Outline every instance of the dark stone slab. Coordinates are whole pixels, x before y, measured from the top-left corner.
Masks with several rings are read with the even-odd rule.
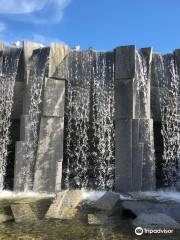
[[[125,46],[119,47],[115,49],[115,78],[118,79],[131,79],[135,77],[135,46],[131,45],[132,46]]]
[[[135,213],[136,217],[137,216],[142,213],[150,214],[161,213],[166,214],[171,217],[177,221],[180,221],[180,203],[174,202],[165,202],[147,201],[143,200],[143,201],[138,200],[134,200],[130,201],[126,200],[121,202],[121,206],[125,209],[128,209]]]
[[[133,79],[121,79],[121,81],[117,80],[115,80],[115,119],[129,119],[133,118]]]
[[[176,62],[177,68],[177,69],[180,76],[180,49],[176,49],[174,52]]]
[[[139,119],[132,119],[132,179],[133,191],[140,191],[142,188],[142,180],[143,162],[143,155],[144,145],[143,143],[139,143]]]
[[[19,81],[15,83],[14,93],[14,97],[13,106],[11,117],[13,119],[20,119],[21,115],[22,115],[23,107],[23,101],[24,87],[24,83]]]
[[[132,190],[132,120],[117,120],[115,126],[115,177],[115,191],[120,192],[127,192]]]

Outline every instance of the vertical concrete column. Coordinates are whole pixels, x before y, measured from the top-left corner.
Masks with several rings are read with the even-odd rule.
[[[121,192],[127,192],[132,190],[133,179],[132,172],[133,171],[132,166],[132,121],[134,114],[134,106],[133,97],[134,99],[133,90],[133,83],[135,76],[135,46],[126,46],[122,47],[115,48],[115,191]]]
[[[149,75],[152,52],[150,48],[141,49],[147,69],[147,79],[145,84],[146,94],[141,96],[137,83],[138,81],[136,71],[136,53],[135,46],[123,46],[125,47],[120,47],[115,50],[115,190],[119,192],[125,192],[145,190],[149,190],[154,189],[155,169],[153,155],[153,140],[152,121],[150,118],[150,80]],[[144,111],[145,107],[147,111]]]
[[[64,122],[64,112],[65,90],[65,79],[67,79],[67,58],[69,51],[68,45],[56,44],[52,44],[50,49],[49,72],[49,77],[45,79],[45,83],[43,97],[43,114],[41,118],[37,158],[34,181],[34,191],[43,192],[56,192],[61,191],[62,165],[63,157],[63,144]]]
[[[15,163],[14,176],[14,190],[19,191],[23,191],[28,186],[28,190],[32,190],[33,176],[34,174],[32,169],[34,166],[36,160],[36,156],[27,156],[27,148],[28,144],[32,141],[32,134],[31,129],[32,123],[31,118],[29,114],[29,110],[31,105],[31,99],[32,95],[31,90],[33,80],[36,79],[37,82],[39,77],[39,81],[44,82],[44,75],[38,76],[46,67],[46,63],[48,58],[49,53],[49,49],[46,48],[40,49],[41,45],[40,44],[36,44],[29,42],[24,42],[23,48],[24,56],[24,61],[23,65],[24,71],[24,79],[23,108],[23,112],[21,116],[20,131],[20,141],[16,143]],[[31,69],[31,75],[29,74]],[[31,157],[31,162],[29,161]]]

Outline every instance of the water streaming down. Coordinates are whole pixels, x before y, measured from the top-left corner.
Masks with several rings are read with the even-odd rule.
[[[155,76],[158,81],[159,92],[160,102],[160,109],[162,125],[162,129],[161,131],[163,138],[164,150],[163,159],[163,163],[164,185],[167,186],[175,186],[179,179],[178,170],[180,167],[178,160],[178,146],[179,136],[180,132],[178,124],[179,121],[178,106],[179,80],[179,77],[177,71],[176,63],[173,54],[168,54],[164,55],[157,55],[154,57],[155,65],[154,63],[155,72]]]
[[[40,121],[40,115],[42,111],[42,93],[45,75],[47,70],[48,62],[49,49],[44,48],[34,51],[31,62],[29,71],[28,72],[28,87],[27,87],[29,92],[30,100],[28,104],[28,133],[25,138],[24,149],[24,159],[25,163],[23,171],[23,177],[24,190],[27,191],[32,190],[33,186],[34,170],[36,162],[37,149],[38,141],[38,136]]]
[[[13,100],[15,83],[17,72],[21,51],[20,49],[10,49],[6,48],[3,52],[0,53],[0,191],[3,190],[4,186],[4,179],[6,172],[6,165],[8,154],[8,146],[10,143],[10,131],[9,131],[11,123],[11,116],[13,104]]]
[[[90,151],[92,148],[91,157],[91,163],[93,167],[91,172],[94,177],[93,184],[92,188],[99,189],[112,189],[114,182],[114,150],[114,121],[113,123],[114,115],[114,70],[113,57],[112,53],[101,53],[95,52],[93,56],[93,60],[92,85],[92,135],[91,141],[92,145],[90,148]]]
[[[88,178],[87,179],[88,157],[88,127],[89,123],[90,91],[90,81],[91,71],[90,67],[91,63],[91,57],[90,59],[87,53],[72,51],[69,57],[69,71],[67,91],[66,101],[65,120],[65,148],[63,173],[64,177],[64,188],[69,188],[74,187],[79,188],[83,188],[87,186]]]
[[[136,118],[150,118],[150,108],[149,95],[150,83],[149,79],[148,70],[147,65],[148,67],[147,61],[143,55],[141,50],[137,51],[136,52],[136,79],[134,87],[135,88],[136,98],[136,106],[135,110]]]
[[[113,58],[112,53],[107,54],[101,53],[96,53],[91,51],[87,52],[80,52],[74,51],[70,53],[69,62],[69,75],[66,100],[65,123],[65,148],[63,174],[63,188],[83,188],[106,189],[110,189],[113,187],[114,175],[114,129],[113,122],[114,100],[114,78],[113,80],[114,71]]]

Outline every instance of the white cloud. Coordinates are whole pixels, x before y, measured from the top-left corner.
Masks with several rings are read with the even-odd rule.
[[[58,22],[62,19],[64,10],[67,7],[71,0],[0,0],[0,13],[5,15],[6,16],[18,21],[24,21],[44,24],[45,23],[54,23]]]
[[[31,13],[35,11],[39,11],[40,10],[45,6],[46,2],[49,2],[46,0],[39,0],[41,1],[35,0],[0,0],[0,13],[13,14],[18,14]]]

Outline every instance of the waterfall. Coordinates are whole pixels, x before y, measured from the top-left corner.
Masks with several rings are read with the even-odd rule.
[[[0,191],[3,190],[4,186],[4,179],[6,172],[6,165],[8,154],[8,149],[7,151],[8,146],[10,143],[10,134],[9,130],[11,125],[11,115],[13,104],[13,100],[15,83],[17,72],[21,51],[20,49],[5,49],[2,53],[1,51],[0,62],[1,66],[0,67],[0,117]]]
[[[180,168],[178,165],[178,158],[179,130],[178,122],[179,122],[178,104],[179,82],[179,78],[175,61],[173,54],[167,54],[165,55],[157,55],[155,61],[155,74],[158,81],[159,94],[160,100],[160,111],[161,115],[162,127],[161,131],[163,138],[164,149],[163,158],[163,167],[164,181],[164,185],[169,186],[175,186],[179,178],[178,173],[178,168]]]
[[[72,51],[69,57],[69,73],[66,100],[65,121],[65,143],[63,175],[64,180],[63,183],[65,188],[93,188],[98,189],[112,188],[114,179],[114,131],[113,122],[114,100],[114,82],[113,78],[114,70],[112,54],[107,55],[102,53]]]
[[[148,101],[148,97],[150,86],[150,82],[148,83],[149,78],[148,73],[147,65],[148,67],[148,65],[145,58],[142,53],[140,49],[139,51],[136,51],[136,79],[134,89],[135,87],[136,99],[136,108],[135,110],[136,114],[136,118],[149,118],[150,116],[150,106]]]
[[[91,155],[93,170],[92,172],[95,179],[94,184],[95,189],[112,189],[114,182],[114,127],[113,125],[114,113],[114,65],[112,64],[112,60],[111,55],[108,56],[107,54],[95,52],[93,56],[93,61],[92,84],[92,94],[93,92],[92,101],[92,127],[93,131],[92,140],[92,144],[93,146]]]
[[[66,101],[65,122],[65,161],[66,166],[63,167],[65,177],[64,184],[67,189],[71,186],[74,186],[79,188],[86,187],[88,179],[87,178],[88,152],[88,127],[89,123],[90,89],[90,67],[89,69],[90,60],[87,53],[77,52],[75,51],[70,53],[69,60],[69,71]]]

